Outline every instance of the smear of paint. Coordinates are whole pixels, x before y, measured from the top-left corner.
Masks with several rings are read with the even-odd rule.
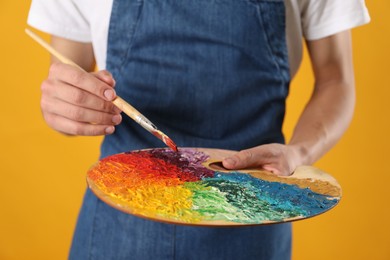
[[[88,178],[95,183],[99,190],[106,194],[114,201],[131,209],[133,214],[142,215],[146,217],[191,223],[197,223],[203,221],[223,221],[247,224],[258,224],[266,222],[278,222],[288,219],[309,217],[325,211],[332,207],[339,201],[335,198],[316,193],[307,188],[303,189],[295,185],[262,180],[242,172],[223,173],[206,168],[201,164],[209,159],[205,153],[192,149],[181,149],[178,153],[168,149],[153,149],[113,155],[102,160],[88,172]]]

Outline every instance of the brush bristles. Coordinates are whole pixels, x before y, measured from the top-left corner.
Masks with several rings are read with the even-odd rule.
[[[177,145],[173,142],[174,141],[167,136],[168,135],[163,134],[163,142],[173,150],[173,151],[178,152],[178,150]]]
[[[178,152],[178,150],[177,146],[173,141],[172,139],[171,139],[166,135],[162,132],[158,130],[152,132],[153,134],[154,135],[164,142],[167,146],[171,148],[173,151]]]

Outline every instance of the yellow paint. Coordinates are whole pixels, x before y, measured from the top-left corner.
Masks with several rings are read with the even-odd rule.
[[[177,178],[155,178],[158,172],[151,172],[144,174],[137,172],[133,166],[118,162],[112,161],[104,161],[99,163],[93,168],[88,171],[88,176],[90,183],[93,183],[92,191],[98,191],[108,195],[111,205],[120,205],[131,210],[132,213],[152,218],[157,216],[165,217],[169,219],[177,219],[186,222],[196,221],[199,217],[194,212],[183,216],[183,211],[189,211],[192,207],[192,202],[191,200],[192,192],[188,189],[182,186],[183,182]],[[125,176],[133,176],[130,178]]]
[[[0,259],[66,259],[72,234],[85,186],[85,173],[98,157],[100,137],[73,138],[65,137],[48,128],[42,119],[39,106],[40,82],[47,76],[48,53],[25,35],[24,28],[30,1],[0,1],[1,94],[0,145],[1,149],[0,170],[1,181],[0,188]],[[357,87],[357,104],[355,117],[351,126],[344,138],[331,152],[315,165],[335,176],[343,188],[343,198],[338,206],[326,214],[294,224],[294,245],[293,260],[316,259],[371,259],[380,260],[390,259],[390,212],[386,203],[390,196],[390,172],[388,163],[390,126],[388,120],[390,89],[389,85],[390,35],[390,2],[386,0],[367,1],[372,18],[371,24],[354,30],[354,53]],[[286,136],[290,136],[295,121],[310,93],[313,81],[306,55],[304,63],[298,76],[293,83],[288,103],[288,112],[285,127]]]

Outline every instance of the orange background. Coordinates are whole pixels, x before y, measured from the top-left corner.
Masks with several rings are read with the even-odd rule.
[[[0,108],[1,113],[0,128],[0,259],[66,259],[76,219],[86,185],[85,172],[98,158],[100,137],[65,137],[48,128],[41,117],[39,102],[40,96],[40,83],[47,75],[49,54],[24,34],[30,1],[0,1],[0,47],[2,60],[0,69],[2,86]],[[390,55],[390,2],[386,0],[366,1],[372,18],[371,24],[353,30],[355,68],[357,87],[357,103],[355,116],[350,128],[336,147],[315,165],[337,178],[343,188],[343,199],[336,208],[318,217],[294,223],[293,259],[363,259],[390,259],[390,214],[388,199],[390,199],[388,158],[390,143],[386,136],[390,133],[389,114],[390,85],[388,80]],[[313,80],[306,53],[298,75],[292,84],[288,104],[288,110],[284,129],[287,137],[291,136],[294,124],[312,90]]]

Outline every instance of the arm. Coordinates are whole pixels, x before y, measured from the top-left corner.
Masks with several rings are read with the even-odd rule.
[[[86,72],[74,67],[60,63],[53,57],[48,78],[42,83],[41,88],[42,93],[41,100],[41,107],[44,118],[50,127],[62,133],[72,135],[97,135],[110,134],[114,132],[115,126],[121,122],[120,110],[115,107],[110,101],[115,98],[115,92],[113,89],[115,82],[110,73],[106,71],[91,72],[95,65],[92,44],[76,42],[57,37],[52,37],[52,46],[58,51],[76,63],[85,70],[91,73]]]
[[[293,135],[288,145],[276,144],[268,144],[241,151],[231,157],[224,160],[223,163],[226,168],[233,169],[252,167],[260,167],[280,175],[290,175],[298,165],[308,165],[313,163],[333,147],[335,143],[339,140],[347,128],[352,118],[355,101],[355,92],[351,45],[350,31],[346,31],[318,40],[312,41],[308,41],[307,44],[315,78],[315,85],[313,93],[303,112],[300,117],[294,130]]]
[[[351,46],[351,39],[349,30],[330,37],[315,41],[307,42],[307,45],[315,78],[315,87],[311,98],[299,120],[295,128],[294,133],[290,141],[289,145],[295,147],[298,152],[301,164],[312,164],[328,151],[341,137],[349,125],[352,119],[355,103],[355,88]]]
[[[65,39],[60,37],[52,36],[51,39],[51,43],[52,47],[71,60],[88,72],[93,72],[95,65],[95,61],[92,44],[90,43],[85,43],[77,42]],[[51,64],[59,62],[54,56],[51,56]]]

